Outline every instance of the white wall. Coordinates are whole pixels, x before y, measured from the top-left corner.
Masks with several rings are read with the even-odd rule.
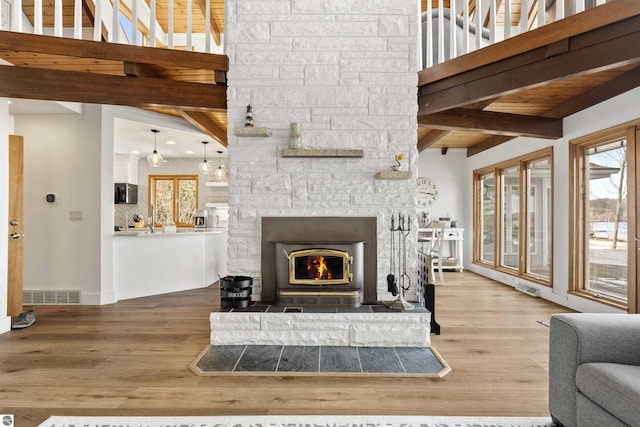
[[[378,296],[390,300],[384,280],[389,268],[390,234],[388,230],[392,214],[413,214],[413,230],[408,240],[408,273],[417,284],[417,249],[415,184],[417,157],[416,139],[417,121],[417,44],[419,4],[412,0],[350,2],[342,0],[286,0],[275,2],[248,0],[232,0],[225,3],[226,52],[229,57],[228,102],[230,187],[229,269],[231,274],[249,274],[260,269],[260,217],[265,216],[372,216],[378,218]],[[303,146],[307,148],[364,148],[363,159],[281,158],[280,149],[287,146],[290,134],[290,122],[301,122]],[[234,127],[243,125],[247,103],[252,105],[256,126],[265,126],[274,130],[272,138],[239,138],[234,135]],[[377,171],[390,169],[396,154],[403,152],[407,158],[404,163],[413,173],[412,179],[394,180],[376,180]],[[416,294],[413,288],[408,297]]]
[[[86,295],[100,293],[100,200],[101,152],[101,119],[99,106],[85,105],[82,114],[15,115],[15,133],[24,136],[24,234],[24,290],[81,290],[81,302],[86,303]],[[54,192],[57,197],[55,204],[45,202],[45,193]],[[70,211],[81,212],[82,221],[70,221]]]
[[[640,118],[640,87],[566,118],[564,122],[564,137],[556,141],[551,141],[529,138],[518,138],[469,158],[459,164],[459,170],[464,171],[464,186],[458,189],[451,188],[451,191],[460,191],[468,202],[464,216],[468,219],[465,247],[466,268],[512,286],[523,280],[472,264],[472,229],[473,207],[471,202],[473,198],[472,190],[473,170],[481,168],[526,154],[549,146],[553,147],[554,210],[553,263],[553,289],[540,286],[542,297],[582,312],[618,312],[615,309],[580,298],[568,295],[569,275],[569,227],[572,220],[568,215],[569,209],[569,141],[576,138]],[[429,154],[424,154],[420,157],[429,158]]]
[[[459,167],[467,162],[466,149],[449,149],[445,155],[441,155],[441,149],[425,149],[420,154],[418,164],[418,176],[431,178],[438,187],[439,194],[435,203],[425,211],[431,213],[431,219],[435,220],[441,217],[448,217],[457,222],[457,228],[469,228],[472,224],[472,217],[467,217],[467,206],[470,202],[466,198],[463,190],[467,185],[467,176],[466,169]]]
[[[8,169],[9,163],[8,142],[8,138],[10,131],[10,125],[8,107],[8,100],[4,98],[0,98],[0,236],[8,236],[9,232],[8,225],[8,210],[9,206],[8,201],[8,194],[9,178]],[[7,306],[8,284],[7,280],[8,268],[8,239],[3,237],[0,241],[0,334],[9,331],[11,326],[11,319],[7,314]]]

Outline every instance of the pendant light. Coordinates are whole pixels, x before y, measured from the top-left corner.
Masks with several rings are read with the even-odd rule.
[[[226,176],[226,171],[222,168],[221,163],[220,155],[224,152],[219,150],[217,152],[219,156],[219,164],[217,169],[215,170],[214,175],[214,179],[217,181],[221,181],[225,180]]]
[[[157,140],[157,135],[160,131],[156,129],[151,129],[151,132],[155,133],[154,134],[154,152],[147,157],[148,162],[151,167],[160,167],[163,161],[163,157],[158,153],[156,148]]]
[[[206,147],[208,143],[208,141],[201,141],[204,146],[204,160],[199,164],[199,168],[201,172],[205,175],[207,175],[211,172],[212,168],[212,166],[207,162],[206,155]]]

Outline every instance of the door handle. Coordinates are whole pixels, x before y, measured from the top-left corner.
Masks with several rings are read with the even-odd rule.
[[[18,233],[13,233],[9,235],[9,238],[14,239],[18,239],[22,236]]]
[[[10,223],[11,226],[18,226],[19,224],[20,223],[16,220],[11,220]]]

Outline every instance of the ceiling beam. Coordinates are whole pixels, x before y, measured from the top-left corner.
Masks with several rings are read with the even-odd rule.
[[[123,105],[137,107],[160,107],[193,110],[216,111],[226,111],[226,86],[160,79],[85,73],[86,72],[63,71],[12,66],[0,66],[0,97],[8,97],[102,104]]]
[[[593,88],[561,105],[556,107],[551,110],[544,113],[547,117],[563,118],[578,112],[635,88],[640,86],[640,66],[621,75],[609,81],[598,87]]]
[[[196,111],[186,111],[182,109],[177,109],[176,113],[194,125],[201,131],[219,142],[226,147],[228,143],[227,136],[227,130],[218,124],[214,122],[204,113]],[[141,64],[128,62],[124,62],[124,73],[128,76],[144,78],[158,78],[157,73],[150,67],[146,64]]]
[[[496,135],[492,137],[471,147],[467,148],[467,158],[477,154],[481,152],[497,146],[506,142],[514,138],[515,137],[509,136]]]
[[[433,145],[449,133],[448,131],[438,130],[432,130],[418,140],[418,151],[421,152],[426,149]]]
[[[544,49],[544,58],[541,51],[527,53],[522,56],[488,65],[486,69],[476,69],[460,75],[421,86],[419,100],[419,115],[429,114],[514,93],[572,77],[576,77],[640,62],[640,16],[586,34],[569,41],[570,51],[562,52],[557,49],[562,43],[558,42]],[[548,56],[552,49],[554,56]],[[600,41],[595,36],[601,36]]]
[[[420,127],[427,127],[432,129],[469,131],[495,135],[514,136],[525,136],[549,139],[557,139],[562,137],[563,133],[562,120],[550,118],[477,110],[461,108],[449,110],[418,117],[418,123]]]
[[[208,12],[211,26],[211,34],[217,46],[220,46],[221,42],[221,31],[217,24],[214,16],[211,11],[212,10],[206,11],[206,0],[197,0],[197,3],[203,15],[206,18]]]
[[[0,38],[0,49],[18,52],[27,52],[83,58],[89,58],[127,62],[143,63],[163,66],[210,70],[228,71],[228,59],[226,55],[204,53],[176,50],[89,41],[49,36],[18,33],[5,31]]]
[[[227,130],[213,121],[204,113],[196,111],[188,111],[180,110],[179,113],[187,120],[204,133],[212,137],[222,145],[228,147]]]

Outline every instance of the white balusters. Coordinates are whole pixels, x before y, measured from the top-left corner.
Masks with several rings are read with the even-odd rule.
[[[174,16],[174,5],[173,0],[168,0],[168,46],[169,50],[174,48],[174,34],[173,30]]]
[[[545,8],[545,4],[546,2],[542,0],[537,0],[538,9],[537,24],[537,28],[541,27],[545,25],[545,15],[546,13]]]
[[[497,13],[496,10],[497,6],[496,4],[496,0],[491,0],[489,12],[489,21],[490,39],[490,43],[495,43],[496,39],[496,17]]]
[[[191,0],[187,0],[187,15],[186,42],[186,49],[189,51],[193,50],[192,49],[192,2]]]
[[[440,63],[444,62],[444,28],[444,8],[443,1],[439,0],[438,7],[438,17],[437,40],[438,44],[437,45],[437,49],[438,55],[437,62]]]
[[[210,0],[206,0],[205,7],[205,53],[211,53],[211,16],[210,9],[211,7]]]
[[[504,0],[504,39],[507,39],[511,37],[511,0]]]
[[[149,26],[150,32],[149,36],[150,38],[149,42],[149,46],[154,47],[156,46],[156,11],[157,7],[156,4],[156,0],[151,0],[150,15],[150,21]]]
[[[465,0],[464,4],[463,19],[463,53],[467,53],[470,51],[469,46],[469,2]],[[452,20],[452,25],[454,25],[456,21]]]
[[[478,49],[482,48],[482,31],[483,27],[482,0],[476,0],[476,5],[475,20],[474,18],[475,24],[475,49]]]
[[[93,41],[101,41],[102,35],[102,0],[94,0],[95,11],[94,14],[94,22]]]
[[[585,0],[574,0],[575,4],[575,9],[574,13],[579,13],[584,11],[585,9]]]
[[[426,66],[429,67],[433,66],[433,48],[434,44],[433,35],[432,12],[433,12],[431,0],[427,0],[427,13],[426,28],[427,36],[423,37],[423,41],[426,45],[426,49],[422,50],[426,52]]]
[[[63,0],[55,0],[54,11],[54,35],[58,37],[63,37]]]
[[[82,0],[74,0],[74,25],[73,34],[75,39],[82,39]]]
[[[559,1],[559,0],[555,2],[556,8],[556,21],[563,19],[564,19],[565,15],[564,8],[564,1]]]
[[[112,27],[109,33],[109,41],[116,43],[120,42],[119,41],[119,27],[120,29],[119,21],[119,17],[120,5],[119,0],[113,0],[112,21]]]
[[[13,4],[11,22],[11,30],[15,32],[23,32],[22,7],[22,0],[14,0]]]
[[[43,35],[43,29],[42,12],[43,14],[42,5],[42,0],[34,0],[34,33],[39,35]]]
[[[521,0],[520,27],[520,33],[522,34],[528,31],[528,26],[529,8],[529,4],[528,0]]]
[[[450,50],[449,49],[450,55],[450,59],[457,57],[457,46],[456,27],[457,29],[456,20],[456,0],[450,0]],[[461,0],[466,1],[468,0]]]
[[[133,45],[138,45],[138,33],[137,29],[138,25],[138,8],[137,4],[138,4],[137,0],[132,0],[132,17],[131,22],[132,26],[131,31],[132,34],[130,43]]]

